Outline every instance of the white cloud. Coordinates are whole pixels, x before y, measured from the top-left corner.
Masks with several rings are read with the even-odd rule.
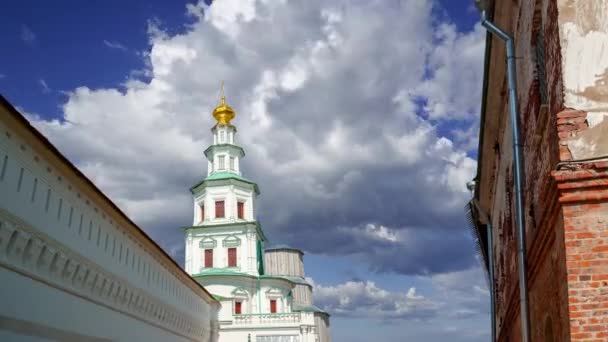
[[[447,124],[454,120],[468,123],[475,119],[472,110],[480,86],[482,38],[479,29],[469,34],[457,33],[451,24],[434,28],[431,1],[371,2],[334,2],[316,1],[215,1],[212,6],[188,5],[188,11],[197,20],[182,34],[170,35],[150,21],[150,51],[142,57],[149,63],[147,69],[133,74],[150,75],[150,80],[131,79],[120,87],[103,89],[77,88],[70,92],[60,121],[33,120],[35,125],[123,208],[159,240],[184,243],[176,226],[192,223],[189,187],[204,176],[206,165],[202,152],[210,142],[211,111],[216,104],[219,80],[225,80],[228,103],[237,110],[238,141],[248,153],[242,164],[244,176],[257,181],[262,189],[259,214],[271,238],[317,252],[349,254],[353,252],[332,246],[369,241],[397,246],[414,241],[401,238],[416,236],[415,263],[393,268],[375,265],[376,269],[417,273],[467,267],[472,253],[459,237],[441,242],[446,231],[464,227],[462,208],[468,196],[463,185],[474,175],[475,163],[453,137],[439,135],[434,122],[428,121],[417,104],[420,97],[426,98],[428,116]],[[467,262],[446,262],[450,267],[436,267],[423,251],[437,251],[436,245],[454,252],[454,259]],[[373,260],[379,263],[394,262],[398,247]],[[327,237],[313,244],[309,236],[322,232]],[[358,229],[372,223],[373,229]]]
[[[489,313],[489,301],[490,295],[486,283],[484,271],[479,267],[473,267],[466,270],[442,273],[432,276],[432,284],[439,294],[438,297],[444,298],[450,304],[445,310],[448,317],[461,318],[466,318],[477,315],[483,315],[487,317]]]
[[[23,42],[29,45],[33,44],[36,39],[36,36],[32,30],[26,25],[22,25],[20,33],[20,37]]]
[[[50,93],[51,91],[51,90],[48,85],[44,79],[39,79],[38,82],[41,87],[43,93],[46,94]]]
[[[428,319],[437,315],[440,304],[432,301],[418,294],[413,286],[402,292],[393,292],[378,287],[373,281],[350,281],[334,286],[324,286],[316,284],[309,279],[314,285],[314,296],[315,304],[331,314],[339,316],[374,318],[383,320],[400,319]]]
[[[125,51],[129,50],[122,44],[118,42],[114,41],[109,41],[104,39],[103,42],[105,46],[112,49],[116,49],[124,51]]]
[[[424,109],[426,113],[432,119],[459,118],[469,118],[478,116],[480,106],[482,75],[480,67],[483,63],[483,53],[485,46],[484,39],[485,31],[478,23],[472,33],[463,34],[457,32],[454,25],[444,23],[436,30],[434,38],[440,42],[434,47],[428,59],[429,77],[417,86],[413,93],[424,98],[426,102]]]

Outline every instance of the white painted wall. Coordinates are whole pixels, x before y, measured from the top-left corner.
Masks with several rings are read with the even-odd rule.
[[[193,225],[210,224],[221,224],[237,222],[254,221],[255,219],[254,203],[256,196],[252,190],[246,188],[233,185],[218,185],[220,186],[209,187],[200,193],[196,194],[194,199],[193,214]],[[225,200],[225,218],[220,218],[216,217],[215,208],[215,202]],[[244,202],[244,219],[238,219],[237,205],[237,201]],[[201,205],[205,205],[205,215],[204,222],[201,215]]]
[[[252,223],[247,226],[240,226],[216,228],[212,226],[201,229],[192,229],[187,233],[186,242],[186,271],[191,274],[197,274],[204,270],[204,249],[201,245],[202,240],[214,239],[216,247],[213,250],[213,268],[228,268],[228,247],[224,246],[224,240],[238,238],[241,244],[237,247],[237,267],[229,267],[230,270],[246,273],[254,275],[258,275],[256,254],[257,252],[256,246],[257,236],[255,232],[255,225]]]
[[[20,319],[31,325],[49,326],[66,332],[122,340],[132,340],[134,330],[151,341],[179,340],[181,336],[187,339],[211,342],[217,323],[217,304],[207,295],[201,296],[202,290],[195,292],[182,273],[156,250],[149,249],[130,229],[111,219],[119,216],[86,194],[93,194],[94,190],[72,182],[75,177],[68,168],[59,170],[37,150],[33,149],[31,141],[10,129],[7,122],[8,114],[0,112],[0,204],[0,270],[3,275],[0,288],[3,297],[0,313],[1,319]],[[95,317],[100,318],[95,328],[81,322]],[[46,310],[51,303],[58,313],[54,317]],[[125,322],[114,327],[111,322]],[[60,315],[64,310],[73,314]],[[2,331],[8,336],[13,332]]]

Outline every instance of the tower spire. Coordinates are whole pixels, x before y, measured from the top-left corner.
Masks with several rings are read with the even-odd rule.
[[[224,86],[224,82],[222,79],[221,84],[221,90],[220,88],[221,96],[221,105],[225,105],[225,99]]]
[[[224,125],[228,126],[231,125],[230,121],[234,118],[236,114],[230,106],[226,104],[226,100],[224,90],[224,81],[221,81],[220,91],[221,95],[221,103],[213,111],[213,116],[217,121],[217,125]]]

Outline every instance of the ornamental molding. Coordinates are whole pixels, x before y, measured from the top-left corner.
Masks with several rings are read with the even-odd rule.
[[[217,247],[217,241],[211,237],[207,236],[206,235],[199,243],[199,247],[203,249],[213,249],[213,248]]]
[[[231,294],[232,294],[234,298],[240,299],[249,298],[249,292],[244,289],[240,287],[232,291]]]
[[[57,289],[126,315],[192,341],[202,341],[217,335],[220,325],[209,317],[210,327],[204,326],[200,317],[195,317],[159,300],[125,280],[111,273],[43,233],[39,232],[20,219],[0,208],[0,266],[8,269]]]
[[[231,235],[223,239],[222,244],[223,247],[237,247],[241,245],[241,239],[234,235]]]
[[[278,299],[282,297],[283,296],[283,292],[280,289],[272,288],[266,291],[266,297],[272,299]]]
[[[559,197],[558,201],[562,204],[568,204],[590,202],[604,201],[608,200],[608,162],[595,162],[585,166],[594,168],[583,169],[580,164],[572,166],[580,169],[566,170],[558,170],[552,171],[552,176],[557,183],[557,187],[559,191]]]

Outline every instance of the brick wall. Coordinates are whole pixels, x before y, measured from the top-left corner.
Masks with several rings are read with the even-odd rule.
[[[568,301],[571,341],[608,341],[608,162],[599,162],[575,167],[579,169],[554,171],[553,175],[559,183],[560,195],[559,201],[563,206],[563,213],[565,229],[565,250],[567,266]]]
[[[555,0],[537,0],[534,7],[528,2],[496,1],[495,22],[514,35],[516,45],[518,81],[525,172],[524,187],[525,214],[527,238],[529,301],[532,341],[543,341],[553,335],[553,341],[569,341],[567,270],[564,242],[564,223],[558,199],[559,195],[557,184],[551,173],[560,159],[559,136],[557,128],[558,113],[562,111],[561,61],[557,21],[557,8]],[[500,341],[521,341],[517,254],[513,178],[512,142],[506,94],[502,88],[501,96],[505,96],[504,107],[487,109],[504,118],[496,134],[497,143],[494,152],[499,155],[495,168],[492,213],[495,229],[495,238],[498,337]],[[544,40],[544,64],[548,97],[542,102],[539,89],[540,83],[535,76],[537,65],[535,46],[539,30]],[[504,53],[497,45],[505,43],[495,39],[492,47],[494,51],[491,58],[504,61],[495,66],[507,69]]]
[[[586,7],[592,2],[569,2],[553,0],[538,0],[522,1],[496,0],[493,21],[515,37],[517,79],[524,162],[524,201],[528,263],[528,284],[532,341],[608,341],[608,161],[576,161],[574,156],[607,148],[601,125],[608,125],[608,120],[590,128],[590,117],[597,114],[574,108],[565,108],[565,95],[573,91],[564,91],[564,69],[578,74],[590,71],[562,58],[564,37],[560,35],[560,23],[571,24],[585,21],[573,15],[597,15]],[[494,38],[492,42],[488,75],[487,103],[485,129],[483,144],[480,154],[482,194],[489,194],[483,206],[490,209],[494,230],[495,246],[497,329],[499,341],[521,341],[521,334],[517,260],[517,234],[515,223],[511,126],[509,120],[504,42]],[[539,77],[539,60],[544,67],[546,78]],[[537,39],[543,39],[544,45],[538,49]],[[546,96],[542,96],[541,85],[546,85]],[[595,4],[608,4],[606,0],[596,0]],[[500,121],[487,119],[488,114]]]

